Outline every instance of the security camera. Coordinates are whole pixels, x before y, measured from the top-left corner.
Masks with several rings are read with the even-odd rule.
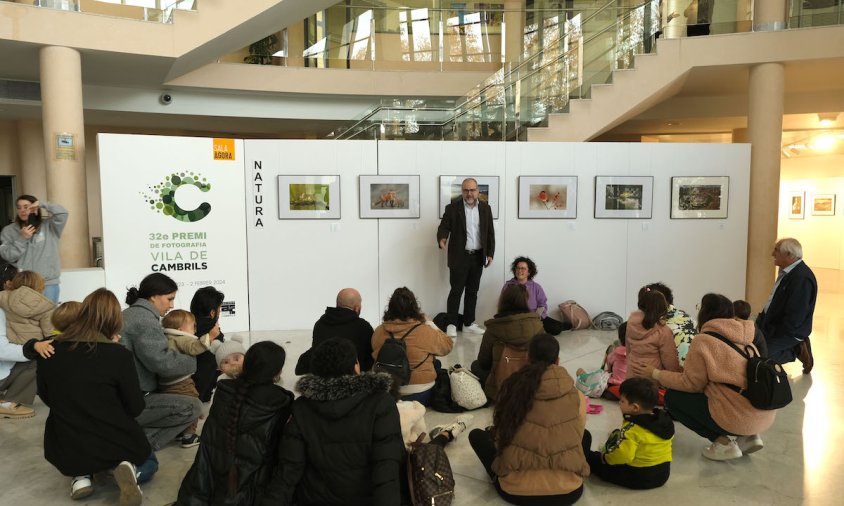
[[[172,104],[173,100],[173,96],[168,93],[162,93],[159,98],[159,102],[163,105],[168,105]]]

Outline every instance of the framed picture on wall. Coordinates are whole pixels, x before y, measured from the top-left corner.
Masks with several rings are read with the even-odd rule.
[[[836,194],[815,194],[813,198],[812,216],[834,216],[835,214]]]
[[[278,175],[278,204],[279,219],[340,219],[340,175]]]
[[[595,218],[617,218],[650,219],[652,215],[653,191],[653,176],[595,176]]]
[[[360,218],[420,218],[419,203],[419,175],[360,175],[359,180],[359,210]]]
[[[672,177],[671,209],[670,218],[675,219],[725,219],[728,215],[729,189],[729,176],[701,176],[699,177]]]
[[[519,193],[518,208],[518,215],[519,219],[532,218],[550,219],[557,218],[564,218],[573,219],[577,217],[577,176],[520,176],[518,180]]]
[[[440,195],[439,218],[442,218],[446,206],[452,201],[462,197],[462,183],[465,178],[473,178],[477,181],[479,192],[479,200],[486,202],[490,205],[494,220],[499,218],[499,176],[484,176],[444,175],[440,177]]]
[[[801,191],[793,191],[789,193],[789,198],[788,202],[789,206],[789,219],[804,219],[805,215],[805,192]]]

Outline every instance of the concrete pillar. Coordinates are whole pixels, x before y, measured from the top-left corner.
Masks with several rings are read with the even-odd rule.
[[[787,12],[787,0],[765,0],[763,1],[757,0],[753,2],[753,31],[775,31],[785,29],[785,23]]]
[[[77,50],[63,47],[49,46],[40,49],[40,64],[42,116],[47,189],[46,200],[59,203],[69,210],[69,219],[61,238],[60,254],[63,268],[88,267],[91,263],[85,171],[85,146],[81,70],[81,55]]]
[[[771,290],[775,276],[775,268],[770,255],[777,237],[782,131],[784,103],[784,65],[780,63],[763,63],[751,67],[749,76],[748,139],[751,144],[751,162],[746,287],[746,298],[755,310],[761,310]]]
[[[689,0],[664,0],[661,4],[662,10],[661,15],[662,29],[663,33],[662,37],[667,39],[674,38],[685,37],[687,33],[687,20],[685,16],[685,11],[689,4]]]
[[[19,188],[21,194],[30,194],[40,198],[46,198],[47,192],[47,179],[44,150],[45,146],[41,122],[33,120],[20,120],[17,125],[20,160],[20,171],[21,177]]]
[[[522,57],[524,41],[525,15],[525,0],[518,1],[510,0],[504,2],[504,7],[505,11],[503,15],[504,32],[504,62],[511,63],[518,63]]]
[[[287,67],[304,67],[304,62],[303,53],[305,48],[304,45],[304,31],[305,21],[292,24],[287,29]]]

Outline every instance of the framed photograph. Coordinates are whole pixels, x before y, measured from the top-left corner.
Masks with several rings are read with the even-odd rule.
[[[789,219],[804,219],[805,215],[805,192],[801,191],[792,191],[789,195]]]
[[[518,208],[518,218],[522,219],[531,218],[544,218],[573,219],[577,217],[577,176],[520,176],[518,180],[519,193]]]
[[[359,195],[360,203],[359,210],[360,218],[420,218],[419,195],[419,175],[360,175],[359,180]]]
[[[440,176],[440,194],[439,217],[442,218],[446,206],[455,199],[462,198],[462,183],[465,178],[474,178],[477,182],[479,190],[479,200],[483,201],[489,204],[491,208],[493,219],[498,219],[499,213],[499,176],[452,176]]]
[[[812,216],[835,216],[835,211],[836,198],[835,194],[816,194],[813,198]]]
[[[670,215],[671,219],[725,219],[728,215],[729,189],[729,176],[701,176],[699,177],[672,177],[671,210]]]
[[[653,176],[595,176],[595,218],[619,218],[650,219],[652,215],[653,191]]]
[[[278,175],[278,193],[279,219],[340,219],[340,175]]]

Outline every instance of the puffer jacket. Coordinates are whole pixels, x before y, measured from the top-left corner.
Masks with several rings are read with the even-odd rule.
[[[655,409],[650,413],[646,413],[635,415],[623,415],[624,420],[621,428],[613,430],[610,434],[602,450],[604,461],[611,465],[629,465],[633,467],[648,467],[672,461],[672,442],[675,431],[673,421],[665,410]]]
[[[266,488],[277,467],[278,446],[284,425],[289,418],[293,401],[293,394],[279,386],[271,384],[253,385],[242,397],[233,448],[229,446],[228,427],[237,405],[238,387],[243,388],[246,384],[238,380],[223,380],[218,383],[217,391],[201,436],[201,442],[193,464],[180,485],[176,506],[222,505],[258,505],[263,501]],[[229,495],[229,474],[232,464],[238,470],[234,495]]]
[[[532,311],[498,316],[483,323],[486,327],[478,353],[477,360],[480,368],[489,372],[484,387],[485,394],[491,399],[496,399],[498,388],[495,373],[503,350],[506,344],[519,347],[526,346],[534,336],[543,331],[543,325],[538,314]]]
[[[42,294],[26,286],[22,286],[14,290],[6,291],[0,291],[0,308],[6,313],[6,329],[9,342],[16,344],[24,344],[30,339],[39,339],[53,334],[54,329],[51,319],[55,306],[53,302]]]
[[[627,350],[627,364],[632,364],[636,362],[642,362],[658,369],[672,371],[681,371],[678,354],[672,330],[666,325],[659,323],[650,329],[645,329],[643,325],[644,314],[640,311],[633,311],[628,318],[625,346]],[[628,368],[626,378],[631,378],[636,376],[632,368]]]
[[[747,345],[752,345],[755,332],[755,325],[752,321],[729,319],[715,319],[704,323],[701,333],[694,338],[687,354],[683,373],[664,371],[659,372],[659,382],[667,388],[685,392],[703,392],[707,398],[710,415],[720,427],[735,435],[750,435],[762,433],[773,424],[776,410],[760,410],[753,407],[747,398],[725,385],[730,384],[743,388],[747,388],[746,359],[729,346],[716,338],[704,332],[713,331],[725,337],[742,349]]]
[[[434,382],[436,378],[436,373],[433,362],[435,356],[444,356],[449,354],[453,347],[453,340],[433,324],[424,323],[413,330],[405,339],[407,357],[411,370],[409,385],[424,384]],[[375,329],[372,338],[373,359],[377,359],[378,354],[385,341],[390,338],[390,332],[396,339],[400,338],[409,330],[421,322],[414,320],[390,320],[383,323]]]
[[[283,471],[273,479],[272,494],[265,499],[265,504],[299,505],[392,506],[400,504],[400,466],[405,456],[398,410],[389,390],[391,379],[387,374],[366,373],[330,378],[307,375],[298,380],[297,389],[302,395],[294,401],[292,418],[285,429],[279,452]]]
[[[534,397],[534,402],[511,442],[493,462],[492,467],[498,478],[500,486],[505,492],[515,495],[553,495],[569,493],[581,486],[584,478],[591,473],[583,452],[582,441],[585,428],[585,403],[572,378],[564,368],[551,364],[544,373]]]

